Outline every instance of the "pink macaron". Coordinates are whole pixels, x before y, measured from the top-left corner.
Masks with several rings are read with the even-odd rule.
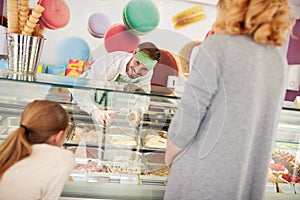
[[[39,4],[45,8],[40,19],[39,23],[41,27],[54,30],[57,29],[65,27],[69,22],[70,18],[70,10],[68,5],[65,0],[39,0],[38,3]]]
[[[140,43],[140,39],[138,35],[136,35],[129,31],[127,29],[123,24],[115,24],[110,27],[107,31],[104,37],[104,42],[105,48],[107,52],[121,51],[132,52],[137,48]]]
[[[160,49],[160,59],[156,66],[154,67],[151,81],[151,85],[154,86],[151,90],[151,93],[159,93],[170,94],[171,92],[167,87],[167,83],[169,75],[170,76],[174,76],[178,77],[178,73],[180,65],[180,63],[175,55],[169,51],[168,50]],[[158,88],[160,89],[156,91],[157,87]]]

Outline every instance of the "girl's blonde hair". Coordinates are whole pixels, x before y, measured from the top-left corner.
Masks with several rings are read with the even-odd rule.
[[[262,44],[266,44],[280,46],[284,43],[287,36],[286,34],[291,30],[295,22],[295,20],[292,14],[292,11],[288,4],[287,0],[219,0],[217,7],[218,7],[218,14],[215,22],[212,29],[216,33],[226,33],[234,35],[243,34],[252,35],[255,42]]]
[[[34,144],[44,143],[53,135],[57,133],[62,130],[66,130],[68,126],[69,116],[65,109],[58,103],[46,100],[36,100],[27,105],[24,110],[22,114],[20,125],[15,131],[10,134],[0,146],[0,180],[6,170],[18,161],[27,157],[32,153],[31,145]]]

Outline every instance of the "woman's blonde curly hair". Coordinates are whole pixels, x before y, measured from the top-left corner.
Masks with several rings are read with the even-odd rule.
[[[286,34],[291,30],[295,22],[295,20],[292,14],[292,11],[288,4],[287,0],[219,0],[217,7],[218,7],[218,14],[215,22],[212,29],[216,33],[226,33],[234,35],[243,34],[252,35],[255,42],[262,44],[266,44],[280,46],[284,43],[287,36]]]

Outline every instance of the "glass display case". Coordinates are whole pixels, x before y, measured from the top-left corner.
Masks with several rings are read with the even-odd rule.
[[[273,148],[272,157],[270,163],[268,180],[267,184],[271,189],[274,185],[277,193],[283,193],[296,194],[298,199],[300,194],[300,113],[298,108],[294,107],[284,107],[281,112],[280,119],[278,126],[276,141]]]
[[[173,96],[167,96],[159,94],[148,94],[126,91],[124,85],[97,87],[92,86],[83,79],[68,77],[62,77],[46,74],[38,74],[31,77],[13,75],[0,77],[0,142],[4,140],[15,128],[19,126],[21,112],[28,103],[35,99],[47,99],[59,102],[72,116],[72,127],[63,147],[75,153],[75,166],[64,188],[61,199],[74,198],[123,199],[162,199],[163,197],[169,171],[164,163],[164,154],[167,140],[166,139],[168,127],[176,111],[180,98]],[[286,199],[299,199],[300,191],[300,109],[284,107],[281,113],[277,136],[273,151],[266,188],[265,199],[281,198]],[[86,112],[82,111],[73,99],[70,91],[81,90],[94,94],[98,106],[104,109],[118,111],[110,126],[102,126],[96,123]],[[134,107],[136,100],[141,98],[144,100],[146,108],[141,114],[140,124],[136,127],[128,122],[128,111]]]

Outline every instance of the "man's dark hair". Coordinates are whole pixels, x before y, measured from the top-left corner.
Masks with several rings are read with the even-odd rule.
[[[141,43],[138,47],[136,52],[141,51],[147,54],[151,59],[159,61],[160,57],[160,51],[153,43],[149,42],[143,42],[145,43]]]

